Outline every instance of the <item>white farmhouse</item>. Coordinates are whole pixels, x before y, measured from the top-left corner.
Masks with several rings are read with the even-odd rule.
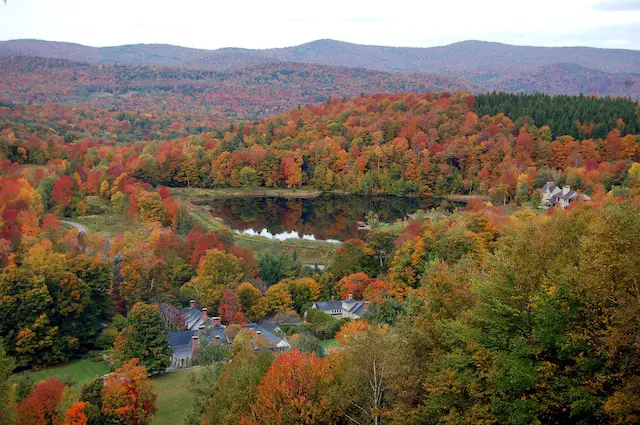
[[[558,204],[563,208],[567,207],[576,200],[585,201],[592,199],[588,195],[572,190],[569,185],[565,185],[561,188],[553,182],[547,182],[542,188],[541,207],[546,207],[544,208],[552,207]]]
[[[330,301],[320,301],[314,302],[312,308],[320,310],[339,320],[344,318],[357,319],[361,318],[366,312],[368,303],[365,301],[354,300],[350,295],[349,298],[344,300]]]

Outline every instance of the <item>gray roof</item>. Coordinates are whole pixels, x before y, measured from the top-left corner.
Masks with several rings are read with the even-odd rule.
[[[571,190],[565,194],[561,195],[560,198],[561,199],[569,200],[573,198],[577,195],[577,192]]]
[[[199,337],[206,340],[210,342],[215,340],[226,344],[228,343],[225,332],[226,326],[222,325],[211,326],[207,327],[200,332]]]
[[[226,345],[230,344],[225,333],[226,326],[222,325],[217,325],[198,330],[190,330],[169,332],[169,341],[175,357],[190,357],[192,348],[192,337],[197,334],[200,341],[217,342]],[[279,348],[288,347],[289,345],[274,333],[279,326],[271,322],[258,324],[254,323],[248,324],[242,327],[255,331],[267,340],[271,348]]]
[[[190,344],[186,345],[172,346],[173,353],[173,357],[174,356],[178,358],[190,358],[192,354],[192,346],[193,345]]]
[[[366,304],[365,302],[361,302],[351,313],[361,317],[366,313]]]
[[[183,308],[180,311],[184,319],[186,327],[189,329],[197,329],[198,325],[202,323],[203,313],[202,308],[198,307],[189,307]]]
[[[326,311],[338,309],[342,309],[342,301],[318,301],[320,302],[315,302],[317,308],[321,310]]]
[[[175,331],[169,332],[168,336],[169,338],[169,342],[172,347],[176,346],[185,345],[191,345],[192,336],[197,332],[192,330],[186,330],[184,331]]]
[[[269,332],[273,333],[279,328],[278,324],[271,321],[269,320],[263,319],[258,321],[258,326]]]
[[[178,358],[189,358],[192,353],[192,336],[196,334],[196,331],[188,330],[184,331],[173,331],[168,333],[169,341],[174,356]]]
[[[341,310],[348,313],[360,316],[364,315],[366,308],[366,302],[352,299],[346,299],[348,300],[329,301],[325,301],[315,302],[316,307],[321,310],[327,312],[334,310]]]
[[[282,339],[278,337],[270,331],[259,325],[255,323],[250,323],[244,326],[244,327],[255,331],[268,340],[269,343],[276,345],[280,343]]]

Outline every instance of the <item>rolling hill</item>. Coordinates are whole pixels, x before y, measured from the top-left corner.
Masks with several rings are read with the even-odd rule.
[[[319,40],[292,47],[258,50],[235,48],[211,50],[196,49],[162,44],[142,44],[97,48],[78,44],[32,40],[0,41],[0,56],[35,56],[95,63],[167,66],[218,71],[228,71],[284,62],[334,66],[404,73],[421,73],[442,74],[467,80],[466,85],[479,91],[506,90],[518,92],[540,91],[551,94],[590,94],[596,91],[602,95],[638,97],[637,81],[640,75],[640,51],[581,47],[546,47],[516,46],[492,42],[466,41],[444,46],[425,48],[409,48],[361,45],[332,40]]]
[[[564,94],[603,94],[616,97],[630,97],[634,99],[640,99],[640,74],[634,74],[612,73],[589,68],[575,64],[558,63],[486,81],[484,85],[500,91],[513,92],[535,93],[537,92],[555,95]]]
[[[299,62],[403,72],[450,72],[468,76],[491,70],[500,73],[561,63],[575,64],[607,72],[640,73],[640,51],[616,49],[606,49],[583,47],[545,47],[517,46],[491,42],[475,41],[465,41],[444,46],[424,48],[413,48],[361,45],[332,40],[319,40],[292,47],[258,50],[234,48],[211,50],[195,49],[163,44],[142,44],[97,48],[78,44],[32,40],[13,40],[0,42],[0,56],[21,55],[49,57],[91,62],[169,65],[178,65],[196,68],[225,69],[271,62]]]
[[[0,58],[0,100],[11,102],[45,104],[52,103],[90,105],[128,110],[160,111],[187,115],[217,124],[228,124],[238,119],[245,120],[259,119],[289,110],[299,105],[322,102],[332,97],[352,97],[366,94],[407,92],[476,91],[476,86],[464,80],[444,75],[419,73],[396,73],[362,69],[295,63],[265,63],[238,69],[220,71],[145,65],[100,64],[57,59],[23,56]]]

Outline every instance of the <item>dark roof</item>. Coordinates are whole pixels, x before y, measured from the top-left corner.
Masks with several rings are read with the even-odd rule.
[[[195,329],[201,323],[203,315],[203,310],[199,307],[188,307],[180,310],[185,322],[187,328],[191,329]]]
[[[363,316],[366,312],[366,303],[362,302],[355,310],[350,313],[352,313],[359,316]]]
[[[349,312],[350,313],[354,313],[366,304],[365,303],[364,301],[358,301],[350,299],[348,300],[343,300],[342,303],[343,309]]]
[[[199,337],[208,341],[212,341],[216,340],[226,344],[228,343],[226,338],[225,331],[226,327],[222,325],[217,325],[213,327],[209,326],[202,330]]]
[[[278,324],[275,323],[271,321],[263,319],[258,322],[258,326],[272,333],[276,331],[279,327]]]
[[[321,310],[326,312],[333,310],[340,310],[356,315],[361,316],[365,314],[366,308],[366,302],[360,300],[346,299],[348,300],[329,301],[325,301],[315,302],[316,307]]]
[[[185,356],[190,355],[192,347],[192,337],[197,334],[200,341],[217,342],[227,345],[229,344],[225,332],[226,326],[222,325],[208,326],[206,328],[198,330],[190,330],[169,332],[169,342],[175,356],[180,357],[182,353]],[[252,323],[242,326],[257,332],[268,341],[270,348],[275,348],[279,344],[284,347],[289,345],[274,333],[279,326],[271,322],[265,322],[260,324]]]
[[[560,198],[561,199],[563,199],[568,200],[574,198],[577,194],[577,192],[571,190],[565,194],[561,195]]]
[[[259,325],[255,323],[249,323],[243,327],[259,332],[261,336],[265,338],[271,343],[275,345],[279,344],[283,340],[278,337],[270,331]]]
[[[555,184],[551,183],[547,183],[542,187],[542,191],[549,190],[547,191],[552,192],[555,190],[556,186]]]
[[[321,301],[315,303],[317,308],[324,311],[338,309],[342,309],[342,301]]]
[[[175,331],[169,332],[168,336],[170,345],[174,347],[191,344],[192,336],[196,334],[196,331],[190,330],[186,330],[184,331]]]

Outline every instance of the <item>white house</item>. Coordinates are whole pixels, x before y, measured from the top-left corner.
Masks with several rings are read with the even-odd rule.
[[[588,195],[572,190],[569,185],[565,185],[561,188],[556,186],[554,182],[547,182],[542,188],[541,207],[547,208],[552,207],[558,204],[564,209],[577,200],[586,201],[591,199]]]
[[[312,308],[321,310],[326,313],[337,319],[349,318],[354,319],[360,319],[366,312],[368,302],[355,300],[350,296],[347,300],[329,301],[322,301],[314,302]]]

